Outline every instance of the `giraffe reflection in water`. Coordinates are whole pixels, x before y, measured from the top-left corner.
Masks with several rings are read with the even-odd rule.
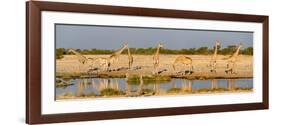
[[[192,80],[188,80],[184,79],[182,81],[182,88],[183,92],[192,92]]]
[[[222,92],[226,93],[241,92],[251,92],[253,89],[253,79],[222,79],[200,80],[193,80],[173,78],[170,81],[154,82],[147,80],[146,76],[138,75],[136,80],[132,82],[128,80],[129,74],[126,74],[128,78],[100,78],[78,79],[73,79],[69,81],[74,84],[66,87],[56,88],[56,95],[59,99],[61,98],[65,99],[66,98],[87,98],[110,97],[129,97],[150,96],[154,96],[152,95],[160,96],[172,94],[198,94],[207,93],[205,94],[214,93],[218,93]],[[69,93],[74,93],[71,97]]]
[[[88,83],[87,79],[82,79],[84,80],[79,80],[76,91],[76,96],[80,97],[81,96],[85,95],[84,91],[86,87],[87,88],[88,87]]]

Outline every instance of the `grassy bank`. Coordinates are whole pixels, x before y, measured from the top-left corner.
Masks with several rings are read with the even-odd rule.
[[[187,75],[174,74],[156,75],[147,75],[143,76],[143,80],[146,82],[158,82],[156,81],[162,82],[169,81],[173,78],[183,78],[191,80],[198,80],[217,79],[238,79],[253,78],[252,74],[248,73],[250,74],[245,73],[243,74],[234,74],[212,73],[214,74],[208,73],[193,73],[195,74]],[[102,73],[91,75],[93,74],[81,73],[56,73],[56,77],[58,78],[67,79],[86,78],[124,78],[126,77],[125,73],[127,72],[117,72],[113,73]],[[137,82],[138,84],[139,79],[139,75],[138,75],[135,73],[129,77],[128,82]]]
[[[150,90],[144,89],[143,89],[141,94],[139,95],[129,95],[124,92],[112,89],[105,89],[100,93],[102,94],[98,95],[91,93],[84,93],[78,96],[74,94],[70,93],[63,93],[57,96],[56,98],[57,100],[68,99],[78,99],[97,98],[101,98],[108,97],[106,98],[123,97],[127,97],[146,96],[154,96],[152,95],[159,96],[180,95],[189,95],[204,94],[208,94],[213,93],[211,94],[228,93],[238,93],[253,92],[253,89],[251,88],[235,88],[231,90],[229,90],[225,88],[205,89],[200,89],[192,91],[179,88],[172,88],[164,92],[158,93],[156,91],[149,89]]]

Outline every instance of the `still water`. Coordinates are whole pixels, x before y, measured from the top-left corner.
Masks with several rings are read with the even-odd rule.
[[[210,89],[219,88],[227,90],[231,90],[236,88],[240,88],[252,89],[253,87],[253,79],[223,79],[201,80],[191,80],[176,78],[174,78],[170,81],[163,81],[160,83],[150,83],[146,84],[144,83],[141,87],[143,89],[151,90],[156,92],[157,91],[168,91],[174,88],[181,89],[187,89],[192,92],[194,92],[201,89]],[[71,79],[63,82],[66,82],[71,85],[63,87],[56,87],[56,96],[57,96],[64,93],[70,93],[74,95],[78,96],[82,94],[92,93],[97,96],[101,94],[100,91],[107,88],[111,88],[125,93],[130,92],[136,92],[140,88],[140,85],[136,83],[136,84],[132,83],[128,84],[124,78],[92,78],[88,79]]]

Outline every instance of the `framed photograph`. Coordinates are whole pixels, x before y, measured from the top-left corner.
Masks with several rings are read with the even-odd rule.
[[[81,4],[48,2],[28,1],[26,5],[26,33],[27,37],[26,60],[26,122],[31,124],[109,119],[159,116],[217,112],[268,109],[268,16],[190,11],[129,7]]]

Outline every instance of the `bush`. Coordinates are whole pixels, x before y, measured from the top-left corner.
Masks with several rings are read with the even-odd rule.
[[[164,48],[160,49],[160,53],[163,54],[183,54],[192,55],[196,54],[201,55],[206,55],[211,54],[214,52],[214,48],[202,47],[198,48],[178,49],[166,49]],[[102,54],[110,54],[114,52],[114,50],[110,50],[98,49],[95,48],[91,49],[86,49],[80,50],[82,49],[76,49],[76,51],[80,53],[85,55]],[[148,47],[150,48],[130,48],[131,54],[136,54],[151,55],[155,53],[156,49],[157,48]],[[233,54],[237,48],[236,45],[231,45],[224,48],[218,50],[218,54],[229,55]],[[63,55],[73,54],[74,53],[69,53],[63,48],[57,48],[56,51],[56,58],[59,59],[63,58]],[[241,54],[249,55],[253,55],[253,47],[247,47],[249,48],[242,49],[240,50]],[[126,50],[121,53],[126,54],[127,54],[127,50]]]
[[[241,51],[242,54],[247,55],[253,55],[253,47],[249,47]]]
[[[105,96],[109,96],[117,95],[121,95],[125,94],[121,91],[116,90],[111,88],[108,88],[104,89],[100,91],[100,95]]]
[[[167,89],[167,93],[177,93],[181,92],[181,89],[179,88],[172,88],[168,90]]]
[[[66,50],[63,48],[57,48],[56,51],[56,59],[62,59],[64,57],[62,56],[66,54]]]
[[[163,76],[153,75],[151,76],[143,76],[143,83],[146,84],[165,83],[171,81],[171,77],[167,76]],[[129,77],[127,81],[129,84],[140,84],[140,77],[137,75],[133,75]]]
[[[81,97],[95,97],[96,96],[95,93],[91,92],[89,93],[83,93],[80,95],[78,96]]]

